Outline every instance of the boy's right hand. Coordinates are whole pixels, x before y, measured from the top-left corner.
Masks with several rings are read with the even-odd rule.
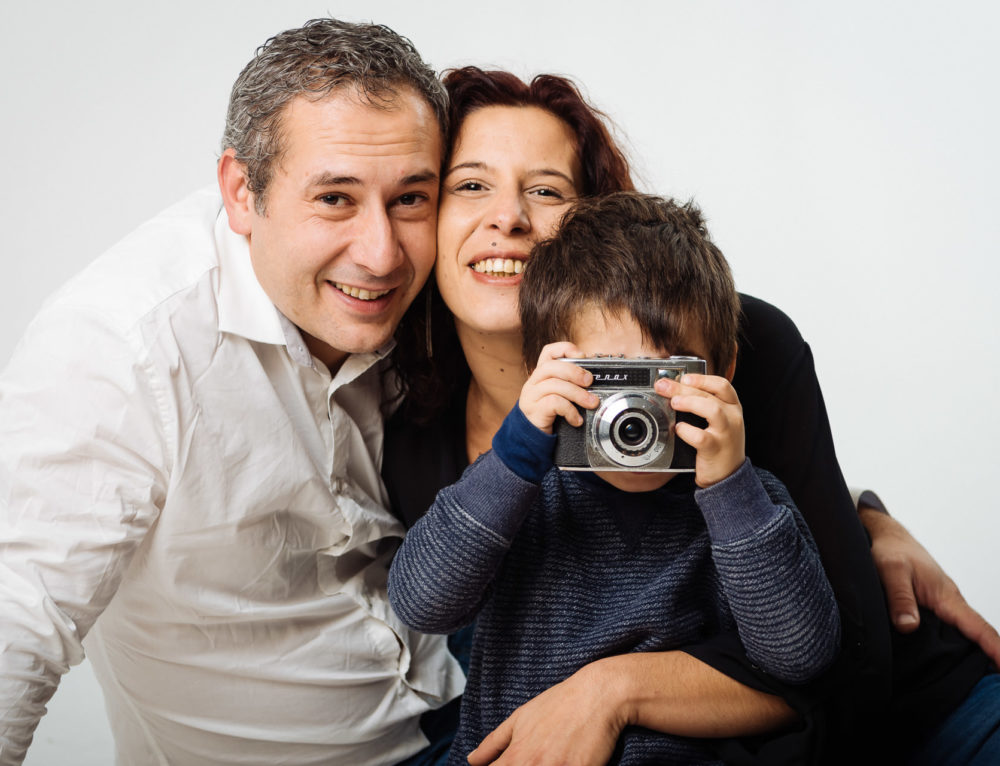
[[[583,417],[574,405],[578,404],[588,410],[598,406],[600,398],[585,389],[593,382],[593,375],[583,367],[563,362],[563,358],[578,358],[584,356],[575,345],[569,342],[559,342],[546,345],[541,352],[536,367],[523,386],[519,400],[519,407],[527,419],[543,432],[551,434],[556,417],[562,416],[573,426],[583,426]]]
[[[669,398],[673,409],[703,417],[707,422],[706,427],[700,428],[690,423],[678,422],[675,427],[675,435],[696,449],[695,482],[700,488],[708,488],[731,475],[745,462],[745,435],[742,406],[729,380],[719,376],[687,373],[678,381],[663,379],[655,381],[654,390],[660,395]]]

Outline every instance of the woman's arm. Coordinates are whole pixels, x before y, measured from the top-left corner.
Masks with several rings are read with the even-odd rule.
[[[752,735],[791,726],[798,720],[796,713],[779,697],[747,687],[683,651],[623,654],[598,660],[521,706],[468,756],[471,766],[531,764],[550,766],[569,763],[585,766],[601,766],[608,762],[622,730],[629,724],[690,737],[720,738]]]
[[[881,579],[888,603],[890,615],[895,628],[902,633],[911,633],[921,626],[918,602],[930,608],[939,618],[956,627],[968,638],[977,643],[996,665],[1000,667],[1000,633],[969,605],[954,582],[927,551],[900,522],[888,515],[879,501],[877,506],[862,494],[858,507],[860,519],[871,537],[872,554]]]

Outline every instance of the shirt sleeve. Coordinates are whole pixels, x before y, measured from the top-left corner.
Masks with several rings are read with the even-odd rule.
[[[490,587],[518,529],[538,494],[539,485],[518,476],[491,449],[465,470],[458,482],[440,491],[430,509],[408,532],[391,565],[388,584],[390,602],[402,621],[413,629],[427,633],[450,633],[472,622],[488,595]]]
[[[767,672],[787,683],[802,683],[818,675],[836,656],[841,641],[838,609],[810,534],[783,486],[769,474],[754,472],[748,459],[733,475],[707,489],[696,491],[695,498],[705,517],[712,542],[712,554],[723,590],[749,658]]]
[[[166,462],[161,414],[149,401],[166,408],[164,391],[153,390],[150,376],[134,344],[116,334],[96,311],[83,312],[64,306],[47,309],[32,323],[0,380],[0,647],[0,764],[20,764],[42,713],[62,674],[83,658],[81,641],[114,594],[135,550],[156,518],[167,480],[161,468]]]

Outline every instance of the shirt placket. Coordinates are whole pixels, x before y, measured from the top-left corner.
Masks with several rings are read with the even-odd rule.
[[[370,563],[367,571],[352,578],[343,584],[344,590],[366,614],[365,633],[370,645],[371,656],[395,673],[403,683],[399,691],[412,688],[407,678],[411,660],[410,650],[400,633],[402,627],[388,610],[384,576],[380,577],[383,568],[387,569],[388,561],[377,560]],[[335,394],[342,385],[349,385],[349,381],[339,382],[331,377],[325,370],[317,370],[326,387],[325,400],[327,428],[322,429],[327,458],[327,474],[331,493],[337,500],[351,530],[351,535],[366,534],[369,521],[364,519],[355,502],[347,497],[348,491],[346,485],[352,484],[347,470],[351,450],[337,446],[349,444],[353,424],[347,412],[337,404]],[[357,548],[370,549],[376,542],[369,542]],[[349,550],[343,555],[357,555],[361,550]]]

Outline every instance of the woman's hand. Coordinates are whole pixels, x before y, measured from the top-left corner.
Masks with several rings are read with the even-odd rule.
[[[929,553],[897,520],[884,513],[862,507],[859,517],[872,538],[872,553],[889,605],[890,616],[897,630],[905,634],[916,630],[919,625],[918,602],[930,609],[944,621],[956,627],[968,638],[977,643],[996,665],[1000,665],[1000,634],[976,611],[968,604],[956,585]]]
[[[583,367],[565,362],[563,358],[577,358],[583,356],[577,347],[569,342],[557,342],[543,347],[536,366],[523,386],[519,400],[519,407],[527,419],[543,432],[551,434],[556,417],[562,416],[573,426],[582,426],[583,418],[574,404],[591,410],[599,404],[599,397],[585,389],[593,382],[593,375]]]
[[[625,722],[621,717],[621,709],[600,687],[599,674],[588,671],[591,666],[586,666],[566,680],[548,689],[517,709],[467,757],[471,766],[522,766],[527,763],[536,766],[604,766],[611,757]]]

